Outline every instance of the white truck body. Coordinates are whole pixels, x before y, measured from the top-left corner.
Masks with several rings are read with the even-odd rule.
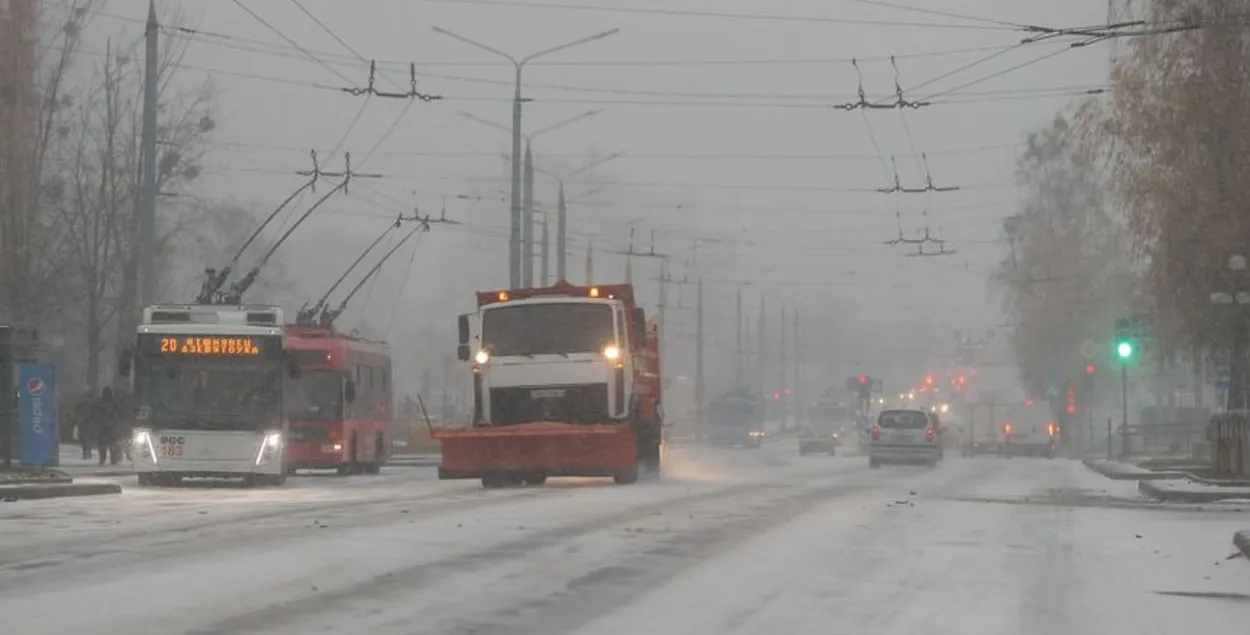
[[[548,420],[582,423],[604,423],[606,419],[625,420],[630,414],[635,359],[631,359],[626,304],[618,299],[579,296],[545,295],[536,297],[501,301],[481,306],[473,322],[477,334],[473,353],[475,425],[503,425]]]

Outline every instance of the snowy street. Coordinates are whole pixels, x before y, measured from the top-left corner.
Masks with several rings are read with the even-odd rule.
[[[799,457],[793,440],[754,450],[674,449],[668,479],[625,487],[598,480],[554,480],[545,487],[485,491],[475,481],[438,482],[432,469],[389,469],[376,478],[299,477],[280,489],[128,489],[120,496],[21,502],[0,506],[0,612],[10,630],[44,635],[322,633],[527,635],[945,633],[968,635],[1100,633],[1243,633],[1250,620],[1250,562],[1229,559],[1232,532],[1250,525],[1250,513],[1237,506],[1165,506],[1138,499],[1133,482],[1112,482],[1069,460],[946,459],[936,470],[894,466],[870,471],[864,457]]]

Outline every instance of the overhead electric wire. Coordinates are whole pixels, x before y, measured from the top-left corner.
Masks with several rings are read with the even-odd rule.
[[[880,161],[879,155],[832,154],[776,154],[724,153],[666,153],[629,151],[622,154],[613,161],[640,160],[746,160],[755,161],[766,160],[789,161]],[[499,152],[481,151],[426,150],[393,150],[376,152],[380,156],[446,158],[499,158]],[[1023,146],[1023,142],[944,149],[927,152],[928,156],[959,155],[1019,148]],[[309,149],[300,147],[229,140],[214,139],[211,143],[228,146],[305,154]],[[543,156],[552,159],[602,159],[604,155],[593,153],[565,153],[544,151]],[[911,158],[910,154],[897,154],[898,158]]]
[[[280,30],[250,9],[240,0],[232,0],[234,4],[247,13],[254,19],[295,48],[330,72],[346,82],[351,83],[352,80],[332,66],[328,64],[287,36]]]
[[[796,184],[745,184],[723,183],[716,184],[679,182],[624,181],[578,181],[579,185],[594,186],[722,190],[729,191],[781,191],[847,193],[878,193],[879,189],[867,187],[830,187]],[[493,183],[508,183],[508,178],[460,175],[420,175],[389,173],[383,173],[370,176],[387,179],[425,181],[459,181]],[[214,169],[221,171],[239,171],[257,173],[289,174],[289,171],[256,168],[248,169],[220,166]],[[1018,183],[991,183],[968,186],[962,186],[961,190],[981,190],[1008,187],[1018,187]]]
[[[1014,26],[950,24],[937,24],[930,22],[916,22],[788,15],[760,13],[742,13],[685,9],[663,9],[659,8],[587,5],[558,2],[539,2],[531,0],[418,0],[429,3],[494,6],[514,8],[518,7],[570,11],[600,12],[671,17],[691,17],[741,20],[865,26],[911,27],[920,28],[966,30],[1021,30]]]

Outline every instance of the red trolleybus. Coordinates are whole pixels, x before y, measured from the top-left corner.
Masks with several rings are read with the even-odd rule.
[[[334,469],[341,475],[365,473],[376,474],[389,458],[392,438],[392,390],[391,359],[388,344],[334,332],[333,328],[316,325],[288,324],[285,328],[287,350],[302,370],[300,379],[290,379],[285,406],[289,422],[289,432],[286,455],[289,473],[299,469]]]

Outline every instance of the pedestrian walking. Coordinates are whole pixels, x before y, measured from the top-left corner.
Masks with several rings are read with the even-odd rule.
[[[100,454],[98,464],[103,466],[107,460],[110,464],[115,465],[120,462],[117,434],[120,426],[121,412],[110,387],[104,387],[100,398],[95,404],[92,417],[95,428],[98,449]]]
[[[82,450],[82,458],[89,460],[93,455],[93,448],[96,443],[96,437],[93,416],[93,411],[95,399],[94,390],[88,386],[86,393],[82,395],[75,405],[73,412],[77,437]]]

